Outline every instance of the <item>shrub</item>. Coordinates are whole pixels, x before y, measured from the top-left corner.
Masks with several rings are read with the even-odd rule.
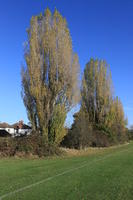
[[[66,147],[80,149],[87,147],[91,145],[92,131],[92,127],[90,123],[89,125],[88,119],[86,115],[87,114],[81,111],[80,112],[74,115],[75,120],[73,125],[72,126],[72,127],[69,131],[68,129],[68,133],[64,138],[64,139],[61,144],[62,145]]]
[[[23,137],[9,138],[0,138],[0,155],[3,156],[13,156],[21,154],[22,155],[36,155],[40,157],[44,156],[48,156],[56,154],[57,155],[59,155],[61,153],[58,147],[53,144],[46,144],[44,138],[38,134],[31,134],[33,135]]]

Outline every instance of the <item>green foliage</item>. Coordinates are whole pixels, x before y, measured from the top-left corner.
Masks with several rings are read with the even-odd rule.
[[[8,138],[0,138],[0,156],[5,157],[18,156],[22,157],[31,156],[40,156],[38,157],[54,155],[59,155],[61,152],[57,146],[58,145],[52,144],[46,144],[46,143],[45,139],[43,135],[42,136],[36,133],[33,133],[32,135],[24,137]]]
[[[56,144],[56,145],[60,144],[60,143],[64,137],[66,133],[66,131],[64,127],[64,125],[66,117],[66,112],[64,106],[61,106],[57,105],[54,109],[53,115],[50,125],[50,136],[49,141]]]
[[[133,140],[133,129],[126,129],[128,136],[129,140]]]
[[[28,39],[26,43],[25,54],[25,60],[26,66],[22,68],[22,95],[25,106],[27,110],[28,116],[34,131],[38,131],[43,137],[45,144],[50,144],[59,145],[66,134],[64,124],[67,112],[75,105],[79,102],[80,96],[79,85],[80,87],[79,74],[80,70],[78,56],[74,52],[72,46],[72,41],[66,20],[55,8],[53,15],[47,7],[44,13],[37,16],[33,16],[31,19],[30,26],[27,32],[28,34]],[[113,144],[122,142],[127,140],[126,123],[122,103],[118,97],[114,97],[111,73],[109,65],[103,60],[92,59],[85,65],[84,74],[82,82],[81,95],[81,109],[79,113],[75,115],[75,120],[71,130],[68,131],[68,135],[64,139],[63,143],[70,147],[81,148],[88,146],[107,146]]]
[[[86,65],[84,72],[84,75],[82,83],[82,92],[81,90],[82,98],[82,108],[85,109],[88,114],[89,118],[89,121],[92,123],[104,123],[105,117],[108,111],[111,99],[112,99],[112,91],[113,85],[112,87],[111,73],[109,67],[105,61],[100,60],[96,59],[97,60],[91,59]]]
[[[128,140],[126,129],[126,120],[125,118],[122,104],[119,98],[113,96],[113,90],[111,74],[110,69],[106,62],[101,60],[95,59],[97,60],[91,59],[86,65],[83,78],[81,94],[82,98],[80,112],[75,115],[75,120],[73,125],[71,129],[68,133],[68,136],[65,137],[64,142],[65,145],[71,147],[71,146],[77,148],[89,146],[107,146],[123,142]]]
[[[71,128],[68,132],[68,133],[65,137],[62,143],[62,145],[67,147],[72,148],[81,149],[87,147],[91,145],[92,137],[92,126],[89,122],[88,115],[82,110],[79,111],[79,112],[74,115],[74,122]]]
[[[53,142],[59,145],[59,142],[65,133],[62,127],[63,125],[65,113],[73,106],[78,102],[79,98],[79,73],[80,69],[79,65],[78,56],[74,52],[72,48],[72,43],[71,38],[68,27],[66,21],[56,9],[52,15],[49,9],[46,9],[44,13],[37,16],[33,16],[31,19],[30,26],[27,32],[28,34],[28,39],[26,43],[25,54],[25,60],[26,66],[22,70],[22,95],[25,106],[27,110],[28,116],[33,128],[36,132],[39,128],[41,134],[44,136],[46,143]],[[59,127],[57,127],[54,121],[56,121]],[[60,120],[62,115],[62,121]],[[60,129],[61,133],[58,133]]]

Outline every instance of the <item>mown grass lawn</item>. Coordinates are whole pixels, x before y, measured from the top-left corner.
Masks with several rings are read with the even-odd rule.
[[[118,148],[113,148],[98,150],[91,154],[79,156],[72,157],[44,159],[0,159],[0,199],[11,200],[79,200],[133,200],[133,143],[130,144],[117,147]],[[42,180],[44,181],[40,184],[30,185]],[[11,194],[10,192],[13,192],[21,188],[22,190]],[[23,187],[31,185],[28,189]],[[46,179],[51,176],[53,178]],[[5,194],[10,194],[6,196]]]

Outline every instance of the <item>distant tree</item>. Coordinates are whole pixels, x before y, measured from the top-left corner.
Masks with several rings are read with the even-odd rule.
[[[124,141],[127,139],[126,130],[126,120],[124,114],[122,103],[118,97],[114,97],[113,92],[113,86],[112,81],[111,72],[109,67],[105,61],[96,59],[97,60],[91,59],[87,64],[85,68],[84,73],[82,84],[81,97],[82,95],[81,108],[81,113],[86,113],[86,117],[84,119],[87,123],[93,127],[93,132],[90,143],[91,145],[91,142],[97,146],[106,146],[112,143]],[[81,117],[79,121],[79,122],[76,119],[73,128],[77,126],[76,122],[77,123],[81,122]],[[80,123],[82,130],[84,129],[82,125]],[[90,132],[88,128],[88,137]]]
[[[112,111],[111,116],[113,116],[113,118],[111,128],[113,132],[113,133],[116,137],[116,140],[119,142],[127,140],[127,133],[126,129],[127,123],[128,123],[124,113],[123,106],[120,99],[117,96],[115,99],[114,97],[113,104],[113,113]]]
[[[34,130],[39,129],[40,133],[44,135],[46,142],[52,142],[58,143],[61,141],[65,134],[63,130],[64,123],[66,116],[67,111],[78,102],[79,98],[79,72],[80,68],[79,65],[78,56],[73,52],[72,47],[72,43],[69,31],[66,20],[65,20],[56,9],[53,15],[52,15],[49,9],[46,9],[45,13],[38,16],[34,16],[32,17],[29,29],[27,31],[28,35],[28,39],[26,43],[25,52],[25,57],[26,67],[22,67],[22,95],[25,106],[27,110],[28,116]]]

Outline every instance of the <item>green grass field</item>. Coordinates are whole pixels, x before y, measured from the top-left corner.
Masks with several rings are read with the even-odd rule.
[[[85,155],[72,157],[41,159],[0,159],[0,200],[4,199],[7,200],[75,200],[133,200],[133,143],[129,143],[131,144],[120,146],[115,148],[103,149],[94,151],[92,154]]]

